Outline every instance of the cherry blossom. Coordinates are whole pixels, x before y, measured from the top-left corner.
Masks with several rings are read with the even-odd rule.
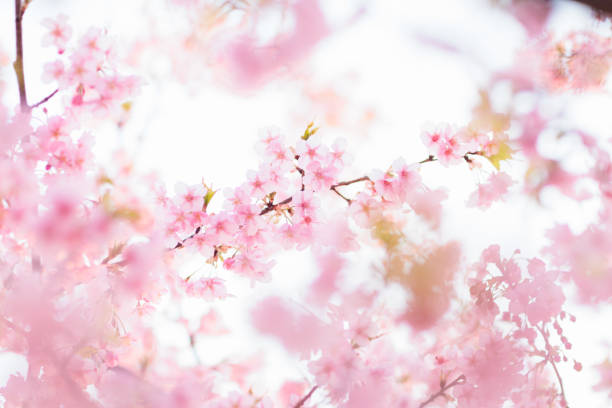
[[[494,202],[502,198],[508,191],[508,189],[513,183],[512,179],[505,173],[493,173],[485,183],[479,185],[476,191],[471,194],[468,200],[468,206],[476,206],[486,208],[490,206]]]
[[[43,20],[42,25],[46,27],[49,31],[47,35],[43,38],[42,45],[47,46],[51,45],[57,48],[59,54],[63,54],[72,34],[72,29],[68,24],[68,15],[60,14],[54,19],[47,19]]]
[[[207,278],[205,279],[191,280],[187,283],[186,292],[192,296],[196,296],[206,300],[223,299],[228,296],[226,288],[222,279],[216,278]]]

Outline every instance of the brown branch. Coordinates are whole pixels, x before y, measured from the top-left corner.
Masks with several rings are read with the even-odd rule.
[[[602,12],[612,14],[612,2],[609,0],[572,0],[575,2],[583,4],[590,7],[598,12]]]
[[[469,155],[478,155],[482,156],[485,154],[481,151],[477,151],[473,152],[468,152],[464,154],[463,158],[465,161],[466,162],[470,164],[474,161],[473,160]]]
[[[342,198],[350,205],[352,201],[352,200],[348,198],[341,193],[336,189],[336,186],[331,186],[330,189],[331,190],[336,193],[336,194]]]
[[[352,180],[341,182],[338,183],[333,185],[332,188],[349,185],[354,183],[364,181],[369,180],[371,179],[367,176],[362,176],[364,177],[357,178]]]
[[[301,177],[301,191],[304,191],[305,189],[304,181],[305,171],[301,168],[299,166],[295,166],[299,173],[300,173]],[[299,159],[299,156],[296,156],[296,161],[298,157]]]
[[[301,408],[312,395],[316,390],[318,387],[316,384],[308,393],[293,406],[293,408]]]
[[[275,204],[271,203],[267,203],[269,204],[259,213],[259,215],[263,215],[267,213],[275,210],[279,207],[283,205],[287,204],[292,201],[292,196],[288,198]]]
[[[341,193],[337,190],[337,187],[351,185],[351,184],[363,181],[371,181],[369,177],[367,176],[362,176],[364,177],[357,178],[352,180],[340,182],[335,184],[330,187],[330,189],[343,199],[349,204],[351,204],[352,200],[348,198]]]
[[[432,162],[437,160],[434,155],[429,155],[427,159],[422,160],[417,163],[420,164],[424,164],[422,163]]]
[[[547,336],[543,330],[540,326],[535,326],[542,336],[545,342],[546,348],[546,353],[547,353],[545,361],[548,361],[552,366],[557,378],[560,388],[561,396],[563,400],[564,408],[569,408],[565,394],[563,382],[556,365],[553,358],[551,358],[551,353],[552,347],[549,342]]]
[[[176,249],[182,247],[184,242],[196,236],[201,230],[201,226],[197,226],[194,232],[194,233],[178,242],[174,247],[169,249],[170,250]]]
[[[453,381],[450,383],[445,385],[441,385],[441,387],[439,391],[431,396],[430,397],[429,399],[419,405],[419,408],[423,408],[424,407],[433,401],[440,396],[445,395],[444,393],[449,389],[455,386],[455,385],[459,385],[465,383],[466,379],[465,375],[462,374]]]
[[[24,73],[23,41],[22,24],[22,18],[26,8],[22,8],[21,0],[15,0],[15,21],[16,43],[16,58],[13,65],[17,78],[19,93],[21,111],[24,113],[29,111],[29,107],[27,102],[27,98]]]
[[[59,90],[60,89],[55,89],[53,92],[38,102],[30,106],[30,109],[36,108],[45,103],[53,97]]]

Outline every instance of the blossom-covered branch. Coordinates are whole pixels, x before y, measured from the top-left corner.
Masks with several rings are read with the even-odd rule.
[[[565,394],[563,382],[556,365],[554,356],[552,354],[552,347],[549,342],[548,335],[541,326],[535,326],[542,336],[542,337],[545,342],[546,350],[546,355],[545,360],[550,363],[555,373],[560,389],[561,401],[563,405],[563,408],[569,408]]]

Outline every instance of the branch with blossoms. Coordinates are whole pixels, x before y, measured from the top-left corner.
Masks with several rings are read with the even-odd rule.
[[[335,184],[330,187],[330,191],[331,190],[345,200],[349,204],[351,203],[351,199],[350,199],[346,197],[341,193],[337,190],[338,187],[351,185],[352,184],[364,181],[368,181],[372,182],[368,176],[362,176],[362,177],[347,181],[340,182]]]
[[[561,401],[563,405],[563,408],[569,408],[566,397],[562,378],[561,377],[557,368],[553,354],[553,350],[548,338],[548,334],[544,331],[543,326],[535,325],[536,329],[540,332],[545,343],[546,351],[545,361],[551,364],[556,376],[560,389]]]
[[[476,274],[470,281],[470,293],[474,299],[476,309],[484,322],[491,322],[501,311],[493,299],[503,297],[508,301],[508,310],[501,314],[502,320],[512,324],[511,337],[524,341],[534,349],[529,355],[544,358],[527,371],[526,376],[548,363],[552,366],[560,391],[553,390],[563,408],[568,408],[564,385],[557,366],[561,354],[552,347],[546,326],[551,322],[566,350],[570,350],[572,346],[563,334],[563,330],[559,322],[567,318],[567,313],[561,309],[566,298],[557,281],[558,271],[547,270],[545,263],[537,258],[528,259],[526,271],[522,271],[518,261],[515,257],[516,253],[510,258],[501,258],[499,245],[493,245],[483,251],[480,261],[473,265]],[[540,350],[535,344],[537,333],[540,333],[544,342],[544,350]],[[581,371],[581,364],[575,361],[574,370]],[[575,317],[570,315],[569,320],[574,323]]]
[[[274,203],[273,199],[276,195],[276,191],[266,195],[267,200],[264,207],[259,213],[260,216],[267,214],[274,211],[284,210],[293,200],[292,196],[286,198],[278,202]],[[373,185],[376,183],[368,176],[363,176],[350,180],[337,182],[329,186],[329,190],[333,191],[337,195],[344,200],[350,205],[353,201],[338,190],[339,187],[348,186],[357,183],[367,181]],[[177,249],[183,247],[186,242],[190,240],[203,231],[202,225],[196,227],[195,231],[191,234],[175,244],[171,249]],[[462,159],[469,164],[473,163],[473,159],[469,156],[485,156],[484,151],[471,151],[463,154]],[[300,191],[304,191],[305,187],[303,182],[306,172],[303,168],[296,165],[295,168],[300,175],[302,181]],[[439,160],[433,155],[429,155],[427,159],[421,160],[415,164],[422,164]],[[304,134],[308,134],[310,128],[312,125],[311,123]],[[301,155],[294,155],[295,160],[299,160]],[[302,137],[302,140],[309,140],[307,138]],[[206,194],[210,191],[207,187]],[[315,133],[313,131],[308,137]]]

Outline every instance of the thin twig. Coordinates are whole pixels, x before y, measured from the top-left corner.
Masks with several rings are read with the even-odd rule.
[[[184,242],[196,236],[201,230],[201,226],[197,226],[194,232],[194,233],[178,242],[177,243],[173,248],[170,248],[170,250],[176,249],[182,247]]]
[[[351,184],[363,181],[371,181],[369,177],[368,176],[364,176],[352,180],[340,182],[331,186],[330,189],[342,198],[349,204],[351,204],[352,200],[348,198],[341,193],[337,190],[337,187],[351,185]]]
[[[427,159],[422,160],[417,163],[420,164],[424,164],[422,163],[432,162],[437,160],[434,155],[429,155]]]
[[[340,182],[333,185],[332,188],[349,185],[354,183],[364,181],[369,180],[371,179],[367,176],[362,176],[364,177],[357,178],[352,180]]]
[[[267,203],[269,204],[259,213],[259,215],[263,215],[274,210],[283,205],[287,204],[292,201],[292,196],[288,198],[275,204],[271,203]]]
[[[312,395],[318,387],[316,384],[308,393],[293,406],[293,408],[301,408]]]
[[[59,90],[60,89],[55,89],[52,93],[47,96],[40,101],[30,106],[30,109],[32,109],[37,107],[45,103],[55,95]]]
[[[299,166],[295,166],[298,172],[300,173],[301,177],[301,190],[299,191],[304,191],[305,189],[304,181],[305,171],[300,167]],[[296,156],[296,161],[299,157],[300,156]]]
[[[352,200],[348,198],[341,193],[336,189],[336,186],[331,186],[330,189],[331,190],[336,193],[336,194],[342,198],[350,205],[352,201]]]
[[[440,396],[444,395],[445,392],[456,385],[459,385],[465,383],[466,379],[465,375],[462,374],[453,381],[452,382],[441,387],[441,388],[438,392],[434,394],[427,400],[419,405],[419,408],[423,408],[424,407],[433,401]]]

